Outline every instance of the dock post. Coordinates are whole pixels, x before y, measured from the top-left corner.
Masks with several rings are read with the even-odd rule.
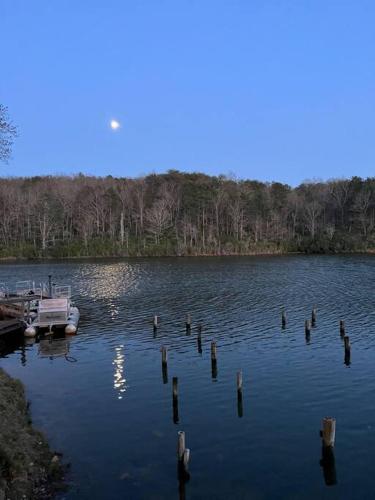
[[[189,335],[191,331],[191,315],[189,314],[187,314],[186,319],[186,334]]]
[[[155,334],[158,327],[158,317],[159,316],[155,315],[153,321],[153,328]]]
[[[212,341],[211,344],[211,364],[212,378],[215,379],[217,378],[217,349],[216,342]]]
[[[350,343],[349,336],[344,336],[344,346],[345,354],[344,361],[346,365],[348,365],[350,364],[351,348]]]
[[[167,348],[164,346],[163,345],[161,349],[162,355],[162,365],[167,365],[167,356],[168,358],[167,352]]]
[[[309,320],[306,320],[305,323],[305,332],[306,336],[309,336],[311,331],[311,324]]]
[[[217,348],[216,343],[217,342],[213,341],[211,343],[211,360],[216,362],[217,360]]]
[[[168,367],[167,363],[168,355],[167,348],[164,346],[163,345],[161,349],[162,357],[162,370],[163,382],[164,384],[168,383]]]
[[[322,427],[321,436],[323,441],[323,445],[326,447],[334,447],[335,442],[336,420],[335,418],[331,417],[325,417],[322,422]]]
[[[177,455],[178,461],[178,474],[180,481],[185,481],[189,479],[189,475],[188,468],[190,457],[190,449],[186,448],[185,443],[185,431],[179,431],[178,434]]]
[[[243,382],[242,371],[238,371],[237,374],[237,391],[242,394],[242,388]]]
[[[312,309],[311,320],[311,326],[314,327],[316,326],[316,308],[314,308]]]
[[[177,377],[173,377],[172,382],[172,389],[173,409],[173,421],[176,425],[179,421],[178,402],[178,379]]]
[[[331,417],[325,417],[322,422],[322,428],[321,432],[322,442],[322,457],[320,461],[320,464],[323,469],[323,473],[325,484],[328,486],[334,485],[337,483],[335,463],[334,449],[335,439],[336,423],[336,419]]]
[[[345,322],[342,320],[340,320],[340,336],[343,337],[345,336]]]
[[[198,347],[198,353],[201,354],[202,354],[202,340],[201,336],[202,332],[202,326],[200,323],[198,326],[197,347]]]
[[[286,315],[285,309],[283,307],[282,312],[282,329],[285,329],[286,327],[287,320]]]
[[[238,371],[237,374],[237,407],[238,417],[241,418],[243,417],[243,399],[242,388],[243,382],[242,371]]]
[[[185,432],[183,431],[178,431],[178,435],[177,454],[178,460],[181,462],[183,460],[183,456],[185,451]]]
[[[326,447],[323,443],[322,448],[322,457],[320,461],[320,464],[323,470],[324,481],[327,486],[332,486],[337,484],[337,478],[335,464],[335,460],[334,451],[332,447]]]

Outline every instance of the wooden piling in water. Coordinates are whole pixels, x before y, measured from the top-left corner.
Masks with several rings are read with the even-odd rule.
[[[323,445],[326,447],[334,447],[335,442],[336,420],[335,418],[329,417],[325,417],[322,422],[322,427],[321,436],[323,441]]]
[[[217,349],[216,342],[212,341],[211,344],[211,360],[213,361],[217,361]]]
[[[286,324],[287,322],[285,309],[283,307],[282,312],[282,328],[284,329],[286,328]]]
[[[190,334],[191,328],[191,315],[189,314],[187,314],[186,319],[186,333],[189,334]]]
[[[314,327],[316,326],[316,308],[314,308],[312,309],[311,318],[311,326]]]
[[[156,338],[156,336],[158,325],[158,317],[156,314],[153,319],[153,328],[154,338]]]
[[[237,374],[237,407],[238,417],[241,418],[243,417],[243,403],[242,386],[243,384],[242,371],[238,371]]]
[[[189,479],[189,474],[188,469],[190,458],[190,449],[185,446],[185,431],[179,431],[178,434],[177,455],[178,461],[178,473],[180,481],[185,481]]]
[[[311,324],[309,320],[306,320],[305,323],[305,332],[306,336],[309,336],[311,331]]]
[[[188,473],[188,469],[190,457],[190,450],[189,448],[185,448],[183,456],[183,461],[182,459],[183,465],[182,463],[183,467],[185,473]]]
[[[340,336],[343,337],[345,336],[345,322],[342,320],[340,320]]]
[[[344,336],[344,362],[347,366],[350,365],[351,348],[350,343],[349,336]]]
[[[178,397],[178,379],[177,377],[173,377],[172,382],[172,391],[173,399],[177,399]]]
[[[168,383],[168,367],[167,363],[168,355],[167,348],[164,346],[161,347],[162,359],[162,371],[163,383],[166,384]]]
[[[240,393],[242,393],[242,388],[243,382],[242,371],[238,371],[237,374],[237,391]]]
[[[167,357],[168,359],[167,348],[164,346],[163,345],[161,349],[162,355],[162,365],[167,365]]]
[[[178,436],[177,453],[177,457],[180,463],[183,459],[183,458],[185,450],[185,432],[183,431],[178,431]]]
[[[323,470],[324,481],[327,486],[331,486],[337,484],[337,480],[335,464],[335,460],[334,451],[332,447],[327,447],[322,443],[322,457],[320,461],[320,464]]]
[[[201,336],[202,330],[202,325],[198,325],[198,330],[197,343],[198,353],[201,354],[202,354],[202,340]]]
[[[344,336],[344,343],[345,353],[349,353],[350,355],[350,351],[351,349],[349,336]]]
[[[173,377],[172,382],[172,389],[173,409],[173,421],[176,425],[179,421],[178,402],[178,379],[177,377]]]
[[[212,341],[214,342],[211,342],[211,368],[212,378],[215,379],[217,378],[217,351],[216,342]]]

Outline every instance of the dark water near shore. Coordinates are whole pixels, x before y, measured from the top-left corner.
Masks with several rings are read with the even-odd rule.
[[[176,457],[177,430],[185,430],[187,445],[191,450],[190,480],[185,486],[186,499],[367,499],[375,496],[375,478],[373,471],[375,456],[375,318],[374,298],[375,256],[308,257],[276,257],[167,259],[33,264],[5,264],[0,266],[0,282],[28,279],[44,280],[50,272],[60,284],[72,284],[81,315],[79,334],[69,340],[69,356],[50,359],[39,354],[40,344],[17,346],[0,361],[2,367],[25,383],[35,425],[45,432],[53,448],[63,452],[65,460],[71,462],[71,489],[61,497],[69,499],[162,499],[185,498],[177,480]],[[321,448],[319,433],[322,416],[336,416],[337,427],[334,465],[320,466]],[[338,319],[344,319],[352,347],[351,364],[344,364],[344,350],[338,327]],[[179,377],[179,424],[173,422],[171,384],[173,375]],[[314,305],[318,308],[317,324],[308,343],[305,338],[304,323]],[[236,371],[243,370],[243,417],[237,416]],[[218,347],[217,377],[212,378],[209,343],[215,339]],[[160,348],[168,345],[168,383],[163,383]],[[202,353],[198,353],[196,324],[203,323]],[[287,309],[288,321],[286,330],[281,329],[280,312],[282,305]],[[191,313],[193,324],[190,336],[185,332],[185,313]],[[153,314],[160,315],[160,326],[155,339],[152,328]]]

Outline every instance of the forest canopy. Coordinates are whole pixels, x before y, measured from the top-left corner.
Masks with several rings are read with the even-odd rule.
[[[169,171],[163,174],[154,174],[139,178],[94,177],[82,175],[0,179],[0,257],[48,257],[180,255],[218,255],[299,252],[318,253],[369,251],[375,248],[375,178],[354,178],[323,182],[306,182],[294,188],[278,182],[267,183],[251,180],[236,180],[223,176],[209,176],[202,173],[185,173],[177,171]]]

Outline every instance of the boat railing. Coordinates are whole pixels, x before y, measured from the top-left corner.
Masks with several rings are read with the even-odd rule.
[[[56,298],[71,298],[71,286],[67,285],[61,285],[59,286],[55,285],[53,289],[53,297]]]
[[[4,282],[0,282],[0,298],[5,298],[13,296],[21,297],[34,295],[36,299],[50,297],[50,292],[49,285],[45,283],[40,283],[36,285],[34,281],[30,280],[16,282],[10,290],[9,286]],[[52,290],[52,298],[64,298],[71,299],[71,286],[67,285],[53,285]]]
[[[7,283],[0,283],[0,298],[4,298],[8,296],[9,294],[9,290],[6,284]]]
[[[26,281],[22,281],[16,282],[15,288],[17,289],[15,291],[17,296],[23,296],[29,294],[30,292],[34,292],[35,286],[35,282],[31,281],[32,280],[28,280]]]

